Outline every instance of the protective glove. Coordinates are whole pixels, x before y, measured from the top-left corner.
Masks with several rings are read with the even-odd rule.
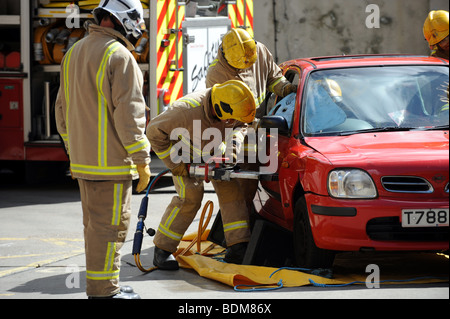
[[[283,88],[283,97],[285,97],[290,94],[292,93],[296,93],[297,91],[297,85],[291,84],[287,85]]]
[[[185,163],[182,163],[176,167],[175,168],[171,170],[173,176],[189,176],[189,174],[187,166]]]
[[[141,192],[148,186],[150,179],[151,174],[149,165],[147,164],[137,164],[137,169],[139,176],[139,182],[136,188],[136,192],[140,193]]]

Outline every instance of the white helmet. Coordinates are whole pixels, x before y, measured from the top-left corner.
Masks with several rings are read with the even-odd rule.
[[[132,35],[136,38],[140,38],[142,35],[142,31],[146,29],[144,20],[144,13],[142,5],[140,0],[101,0],[98,7],[93,10],[93,14],[95,19],[98,24],[102,21],[99,21],[98,15],[103,9],[116,17],[123,27],[127,35]]]

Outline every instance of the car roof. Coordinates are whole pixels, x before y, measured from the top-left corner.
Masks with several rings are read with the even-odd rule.
[[[449,64],[448,60],[434,57],[419,55],[384,54],[386,55],[353,55],[331,56],[304,58],[297,59],[288,61],[282,64],[283,65],[287,64],[302,65],[303,67],[315,69],[330,68],[352,67],[361,66],[399,65],[440,65],[444,66]]]

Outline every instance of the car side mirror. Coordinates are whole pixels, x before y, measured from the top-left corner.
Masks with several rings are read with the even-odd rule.
[[[263,128],[269,129],[274,128],[278,129],[278,133],[284,135],[288,135],[289,133],[289,129],[288,124],[285,118],[281,116],[277,116],[276,115],[272,116],[265,116],[261,119],[260,123],[260,127]]]

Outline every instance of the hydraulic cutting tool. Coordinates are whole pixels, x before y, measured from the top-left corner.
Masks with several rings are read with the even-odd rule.
[[[203,179],[207,182],[214,180],[229,181],[232,179],[248,179],[259,180],[268,175],[266,175],[255,171],[244,171],[240,169],[238,165],[233,165],[225,164],[223,160],[211,161],[210,163],[194,165],[189,165],[189,173],[192,178]],[[148,203],[149,199],[148,195],[161,177],[171,171],[165,170],[156,176],[149,185],[145,197],[142,199],[138,215],[138,221],[134,237],[132,254],[134,256],[137,267],[144,272],[149,272],[157,268],[146,269],[141,265],[140,256],[144,233],[144,229],[151,238],[157,233],[153,228],[146,229],[144,221],[147,217]],[[205,229],[208,225],[204,225]]]

